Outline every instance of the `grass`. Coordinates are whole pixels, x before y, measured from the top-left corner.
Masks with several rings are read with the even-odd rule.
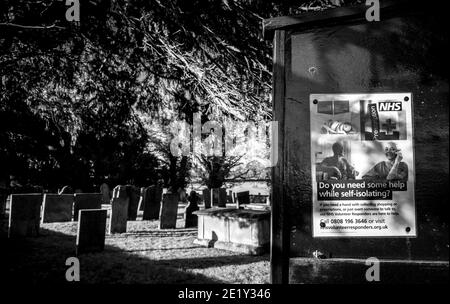
[[[205,248],[193,243],[197,233],[197,229],[183,229],[182,208],[180,208],[177,223],[177,229],[158,230],[158,221],[140,221],[143,212],[139,212],[138,221],[128,221],[127,234],[106,235],[104,252],[80,255],[80,277],[82,283],[92,283],[155,284],[162,283],[175,284],[198,283],[233,283],[238,284],[269,283],[269,256],[251,256],[213,248]],[[2,274],[6,272],[10,281],[38,283],[65,283],[65,271],[70,267],[65,265],[65,259],[75,255],[75,243],[77,227],[77,222],[42,224],[40,237],[15,240],[6,239],[5,229],[7,224],[3,218],[0,240],[3,256],[0,263]]]

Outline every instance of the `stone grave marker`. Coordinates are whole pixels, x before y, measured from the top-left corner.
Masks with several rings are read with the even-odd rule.
[[[42,194],[11,194],[10,210],[8,228],[8,238],[30,236],[39,236],[40,220],[40,213],[42,201]]]
[[[146,199],[144,205],[143,221],[144,220],[151,220],[158,219],[159,217],[160,210],[162,197],[162,191],[163,189],[159,186],[151,186],[147,188],[145,197]]]
[[[224,188],[214,188],[211,190],[212,194],[212,206],[215,207],[226,207],[226,189]]]
[[[63,222],[67,222],[72,220],[72,213],[74,202],[74,194],[44,194],[41,223]]]
[[[213,188],[209,191],[211,191],[211,197],[212,195],[211,203],[211,207],[218,207],[219,203],[219,188]]]
[[[59,194],[73,194],[74,192],[74,190],[69,186],[67,185],[63,187],[58,193]]]
[[[159,229],[167,229],[176,228],[177,215],[178,211],[178,193],[164,193],[162,199],[160,211],[160,218]]]
[[[203,192],[203,196],[205,209],[211,208],[211,190],[207,188],[205,189],[203,189],[202,194]]]
[[[0,192],[0,218],[3,218],[6,214],[6,206],[7,202],[8,194],[6,190],[1,189]]]
[[[120,197],[124,198],[128,197],[126,186],[120,185],[118,185],[113,189],[112,194],[112,198],[115,198]]]
[[[102,203],[105,204],[110,204],[111,197],[110,196],[110,189],[108,184],[104,183],[100,186],[100,192],[102,195]]]
[[[198,203],[200,199],[198,195],[195,191],[191,191],[189,196],[188,197],[189,204],[186,206],[184,214],[185,226],[185,228],[196,227],[198,226],[198,216],[192,213],[198,210],[199,210]]]
[[[141,187],[140,190],[139,208],[138,210],[141,211],[145,210],[144,209],[144,204],[146,197],[145,198],[146,193],[145,193],[147,188],[143,187]]]
[[[140,199],[140,189],[136,187],[131,185],[127,185],[126,187],[128,196],[129,197],[128,214],[128,220],[133,221],[135,221],[137,217],[139,201]]]
[[[226,189],[224,188],[219,188],[219,196],[218,207],[226,207],[227,197]]]
[[[227,204],[234,204],[233,196],[233,192],[232,190],[228,190],[227,195],[227,196],[226,200]]]
[[[105,244],[105,234],[107,213],[107,209],[92,209],[88,210],[79,210],[78,219],[78,225],[76,243],[76,255],[87,253],[103,251]]]
[[[102,199],[102,194],[100,193],[75,193],[74,198],[74,221],[78,221],[78,216],[79,210],[84,209],[101,209]]]
[[[250,204],[250,192],[248,191],[244,191],[242,192],[238,192],[236,195],[239,205],[248,204]]]
[[[127,229],[128,211],[129,197],[117,197],[111,199],[111,213],[109,225],[109,234],[118,233],[125,233]]]

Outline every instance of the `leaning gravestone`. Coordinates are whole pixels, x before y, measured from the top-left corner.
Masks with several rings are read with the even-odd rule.
[[[12,194],[11,197],[8,230],[8,238],[27,236],[39,236],[40,220],[40,212],[42,201],[42,194]]]
[[[203,189],[202,194],[203,192],[204,203],[205,209],[211,208],[211,190],[207,188],[205,189]]]
[[[128,220],[133,221],[135,221],[137,217],[139,201],[140,199],[140,189],[136,187],[131,185],[127,185],[126,187],[127,191],[127,194],[129,198],[128,213]]]
[[[249,191],[246,191],[242,192],[238,192],[236,196],[237,196],[237,198],[239,205],[248,204],[250,204],[250,193]]]
[[[109,184],[103,183],[100,187],[100,192],[102,195],[102,203],[105,204],[109,204],[111,199],[110,194],[110,189],[108,185]]]
[[[162,196],[163,189],[159,186],[151,186],[147,188],[146,187],[146,191],[144,205],[143,220],[151,220],[158,219],[160,211]]]
[[[189,202],[185,209],[184,215],[185,223],[185,228],[196,227],[198,226],[198,216],[192,213],[198,210],[199,210],[198,204],[199,198],[199,197],[195,191],[191,191],[191,192],[188,198]]]
[[[109,234],[116,233],[125,233],[127,228],[129,198],[118,197],[111,200],[111,215],[109,225]]]
[[[169,193],[165,193],[162,200],[161,204],[160,213],[160,218],[159,229],[167,229],[176,228],[177,215],[178,211],[178,194]]]
[[[63,222],[72,221],[72,212],[74,201],[74,194],[44,194],[43,203],[43,207],[42,214],[41,223]]]
[[[105,244],[105,234],[107,213],[107,209],[93,209],[89,210],[79,210],[78,219],[79,217],[78,224],[76,244],[76,255],[87,253],[103,251]]]
[[[74,193],[73,189],[69,186],[65,185],[67,186],[65,186],[57,193],[60,194],[72,194]]]
[[[75,193],[74,200],[74,221],[78,221],[78,216],[79,210],[84,209],[101,209],[102,199],[102,194],[100,193]]]

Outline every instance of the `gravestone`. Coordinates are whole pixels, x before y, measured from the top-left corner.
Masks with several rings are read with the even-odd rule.
[[[227,194],[227,199],[226,197],[227,204],[234,204],[233,195],[233,191],[231,190],[229,190]]]
[[[224,188],[214,188],[211,190],[212,194],[212,206],[215,207],[226,207],[226,189]]]
[[[116,233],[125,233],[127,228],[129,198],[127,197],[124,198],[122,197],[111,198],[111,215],[109,225],[109,234]]]
[[[161,204],[160,213],[160,218],[159,229],[169,229],[176,228],[177,215],[178,211],[178,193],[165,193],[162,200]]]
[[[73,194],[74,192],[72,188],[73,187],[71,187],[67,185],[63,187],[58,193],[59,194]]]
[[[74,194],[44,194],[42,214],[41,223],[63,222],[72,221],[72,211],[74,203]]]
[[[107,209],[93,209],[89,210],[80,210],[77,218],[79,218],[78,223],[77,235],[76,244],[76,255],[87,253],[103,251],[105,244],[105,234],[107,213]]]
[[[119,197],[124,198],[128,197],[127,190],[126,186],[121,185],[117,185],[113,190],[112,194],[112,198],[117,198]]]
[[[205,209],[211,208],[211,190],[207,188],[205,189],[203,189],[202,194],[203,192],[203,196]]]
[[[266,204],[267,198],[267,196],[261,195],[259,192],[258,195],[253,195],[252,198],[251,202],[255,204]]]
[[[5,216],[6,212],[6,206],[7,202],[8,194],[6,190],[1,189],[0,192],[0,218],[4,218],[2,217]]]
[[[178,191],[179,197],[179,201],[184,203],[188,202],[188,196],[185,189],[181,189]]]
[[[109,204],[111,199],[110,194],[110,189],[108,185],[109,184],[103,183],[100,187],[100,192],[102,195],[102,203],[105,204]]]
[[[226,207],[227,197],[226,189],[224,188],[220,188],[219,191],[219,202],[218,206],[221,207]]]
[[[8,237],[12,238],[14,237],[35,236],[39,236],[40,218],[40,212],[42,201],[42,194],[12,194],[11,197],[8,230]]]
[[[198,210],[199,210],[198,203],[200,199],[198,195],[195,191],[191,191],[190,195],[188,197],[189,204],[186,206],[184,214],[185,226],[185,228],[196,227],[198,226],[198,216],[192,213]]]
[[[74,221],[78,221],[78,216],[79,210],[84,209],[101,209],[102,199],[102,194],[100,193],[75,193],[74,200]]]
[[[141,187],[140,190],[139,208],[138,210],[141,211],[145,210],[144,209],[144,204],[146,197],[145,198],[146,194],[146,189],[145,187]]]
[[[129,199],[128,210],[128,220],[133,221],[135,221],[137,217],[138,208],[140,197],[140,189],[136,187],[131,185],[127,185],[126,187],[127,193]]]
[[[236,195],[239,205],[248,204],[250,204],[250,192],[248,191],[244,191],[242,192],[238,192]]]
[[[146,192],[144,204],[143,220],[151,220],[158,219],[159,217],[161,203],[162,197],[162,188],[159,186],[151,186],[146,189]]]

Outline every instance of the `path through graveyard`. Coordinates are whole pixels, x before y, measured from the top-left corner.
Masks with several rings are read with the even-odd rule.
[[[142,211],[139,211],[137,221],[128,221],[127,233],[106,235],[105,248],[103,252],[80,255],[80,275],[82,283],[243,283],[269,283],[269,255],[253,256],[212,248],[206,248],[193,243],[197,235],[197,228],[184,229],[183,213],[185,205],[180,203],[176,229],[159,229],[159,220],[142,221]],[[2,251],[1,268],[3,273],[7,272],[11,281],[39,283],[65,283],[66,262],[67,258],[75,255],[75,242],[77,231],[77,222],[41,224],[40,237],[13,240],[6,237],[7,225],[7,218],[3,218],[0,239]]]

